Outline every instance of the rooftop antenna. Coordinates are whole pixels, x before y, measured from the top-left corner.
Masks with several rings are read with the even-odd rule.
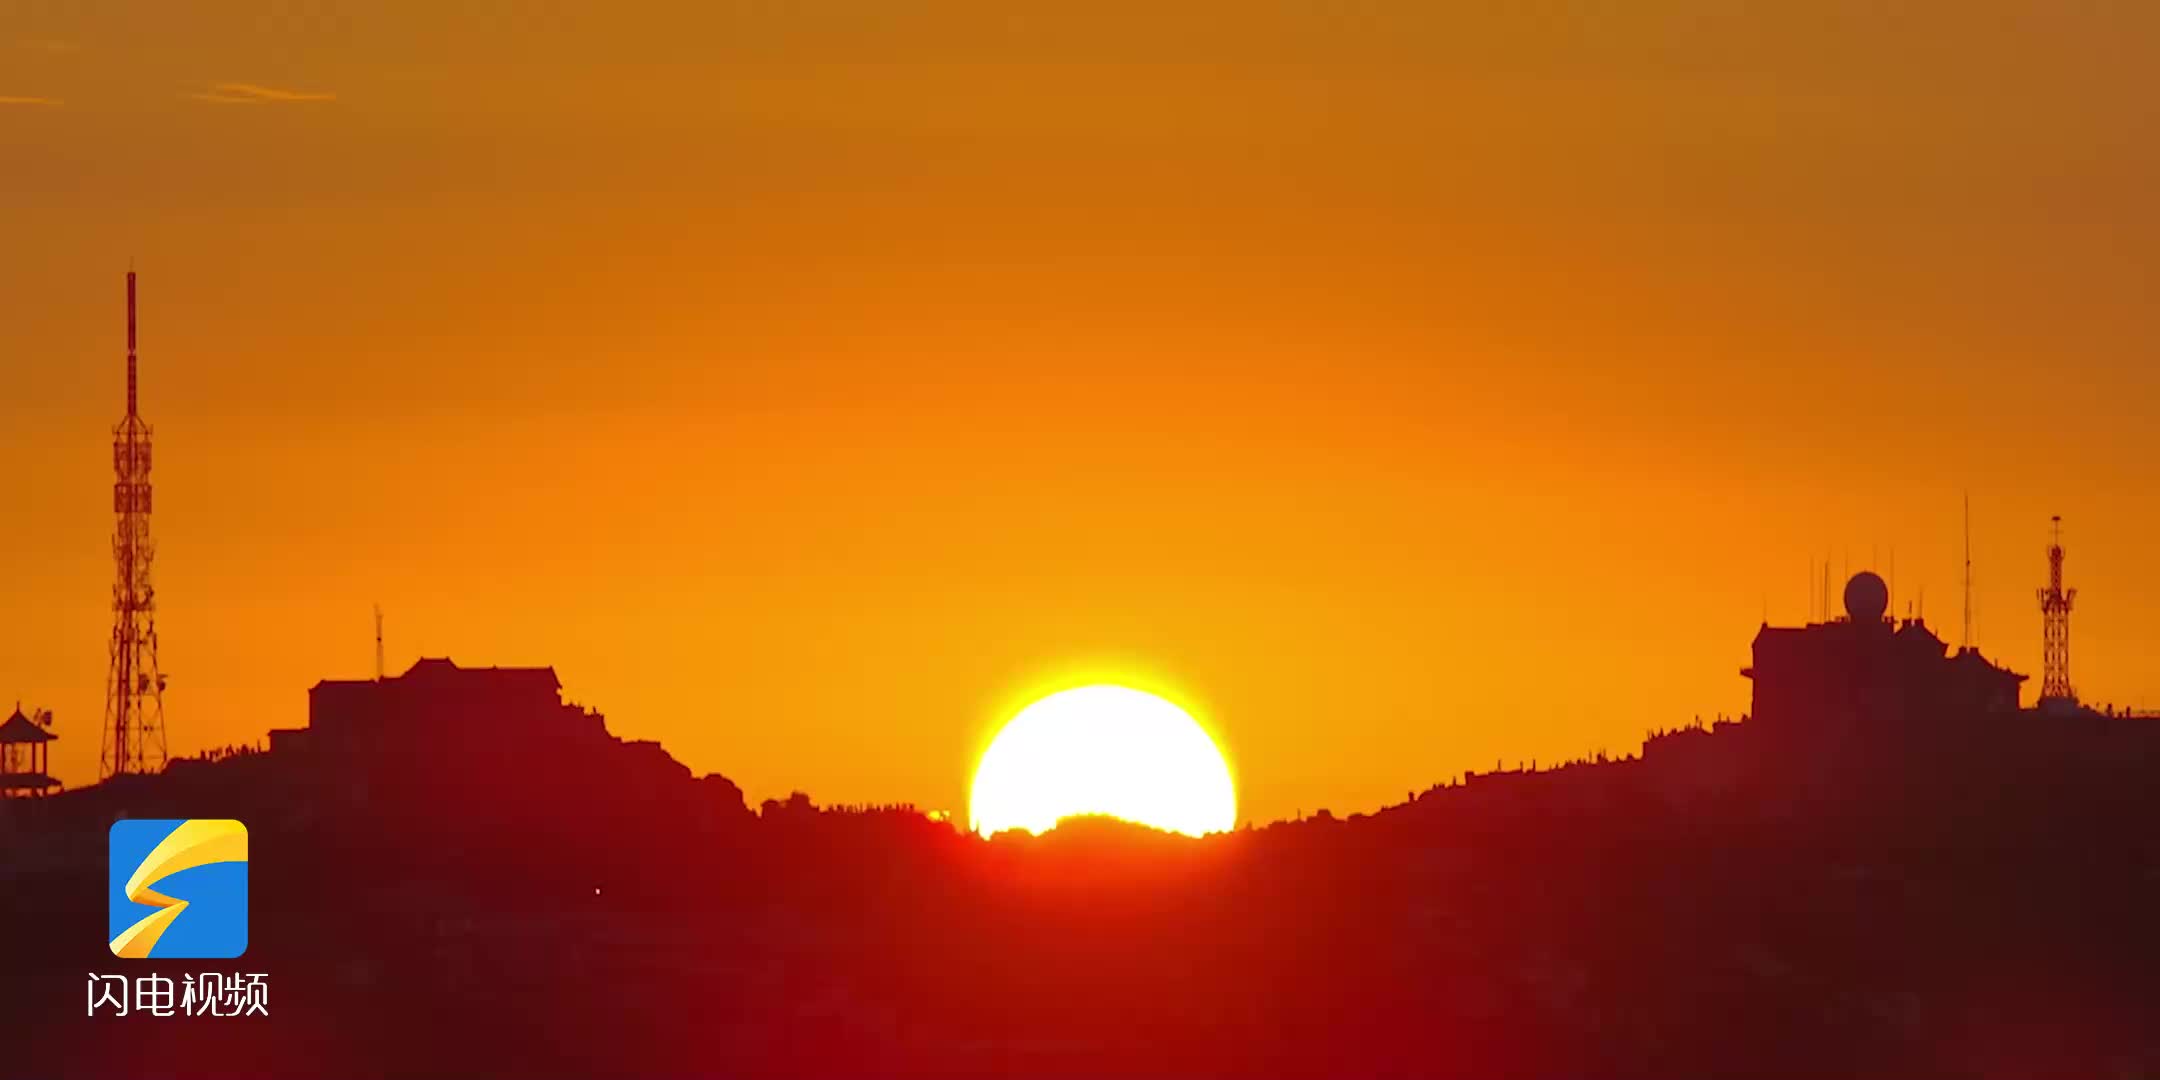
[[[1822,618],[1825,623],[1831,621],[1830,606],[1830,578],[1828,572],[1828,557],[1827,552],[1822,567],[1821,604]]]
[[[383,680],[385,672],[383,637],[383,619],[382,610],[378,602],[373,609],[375,629],[375,679],[379,682]]]
[[[1972,579],[1972,564],[1970,550],[1970,505],[1969,491],[1964,494],[1964,519],[1963,628],[1961,634],[1960,647],[1961,651],[1972,647],[1973,643],[1971,599]]]

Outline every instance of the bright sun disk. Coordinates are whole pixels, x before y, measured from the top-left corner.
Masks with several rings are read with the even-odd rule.
[[[971,786],[971,825],[984,836],[1016,827],[1040,834],[1067,816],[1097,813],[1192,836],[1234,828],[1237,803],[1229,767],[1207,732],[1185,710],[1155,695],[1120,686],[1095,685],[1054,693],[1024,708],[1004,725],[983,755]]]

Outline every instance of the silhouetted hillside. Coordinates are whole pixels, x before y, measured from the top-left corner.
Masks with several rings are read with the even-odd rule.
[[[1196,840],[1101,819],[1077,819],[1044,836],[981,840],[907,809],[819,810],[807,796],[748,811],[736,786],[565,713],[561,737],[491,742],[496,758],[362,751],[340,761],[313,748],[178,765],[162,776],[5,806],[0,921],[6,928],[6,1075],[93,1076],[142,1071],[227,1075],[895,1075],[2038,1076],[2147,1075],[2160,1068],[2160,788],[2144,720],[2048,729],[2024,714],[1961,717],[1962,749],[1894,739],[1840,746],[1830,766],[1747,722],[1689,736],[1687,750],[1531,773],[1480,775],[1371,815],[1307,820]],[[239,963],[117,962],[104,951],[104,829],[119,814],[240,817],[252,832],[253,946]],[[236,967],[271,974],[271,1019],[83,1018],[84,973]]]

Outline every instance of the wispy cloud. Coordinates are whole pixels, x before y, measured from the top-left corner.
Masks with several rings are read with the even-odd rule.
[[[59,39],[45,38],[27,38],[18,41],[18,45],[24,49],[51,54],[64,54],[80,51],[79,43]]]
[[[56,106],[64,104],[63,100],[45,97],[23,96],[0,96],[0,105]]]
[[[237,82],[214,83],[206,90],[188,95],[191,99],[220,104],[256,104],[298,102],[318,102],[335,100],[335,94],[299,91]]]

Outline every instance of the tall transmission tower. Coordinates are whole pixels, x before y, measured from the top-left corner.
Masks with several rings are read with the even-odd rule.
[[[2078,590],[2062,588],[2064,552],[2060,539],[2060,515],[2052,517],[2053,533],[2048,551],[2049,565],[2049,586],[2037,592],[2044,618],[2044,673],[2041,701],[2074,704],[2076,699],[2069,678],[2069,617]]]
[[[127,275],[127,356],[126,415],[114,429],[113,458],[116,477],[112,502],[117,519],[113,543],[116,573],[113,595],[113,623],[100,779],[162,770],[166,759],[166,741],[162,710],[162,691],[166,683],[158,667],[154,592],[151,569],[156,547],[149,528],[153,494],[149,477],[152,463],[151,428],[140,416],[137,408],[136,275],[131,269]]]

